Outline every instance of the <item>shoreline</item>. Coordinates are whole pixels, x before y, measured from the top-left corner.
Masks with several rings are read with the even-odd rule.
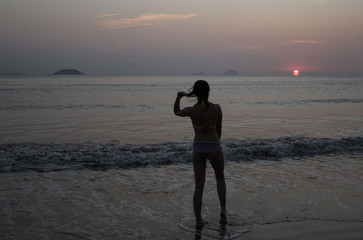
[[[179,228],[180,219],[193,218],[192,202],[193,186],[194,186],[192,164],[176,164],[145,168],[101,171],[79,170],[41,173],[37,172],[0,173],[0,239],[25,239],[23,238],[52,239],[139,239],[194,239],[194,234]],[[363,180],[361,176],[363,169],[363,156],[332,155],[306,158],[298,160],[288,159],[277,161],[227,162],[225,167],[227,187],[227,212],[234,217],[248,224],[252,223],[252,230],[236,239],[255,240],[266,239],[356,239],[363,234],[363,208],[361,204],[363,200]],[[218,220],[219,206],[213,170],[208,162],[202,214]]]

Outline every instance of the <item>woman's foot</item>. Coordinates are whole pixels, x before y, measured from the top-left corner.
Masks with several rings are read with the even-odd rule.
[[[227,220],[226,213],[225,212],[221,212],[220,217],[220,224],[225,224],[223,225],[227,224]]]
[[[196,228],[197,230],[201,230],[202,228],[208,224],[208,222],[203,220],[199,220],[201,221],[197,221]]]

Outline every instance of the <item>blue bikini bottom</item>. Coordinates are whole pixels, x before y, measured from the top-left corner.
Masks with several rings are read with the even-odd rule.
[[[196,153],[201,157],[205,158],[209,158],[211,154],[216,147],[220,145],[219,142],[194,142],[193,144],[193,148]]]

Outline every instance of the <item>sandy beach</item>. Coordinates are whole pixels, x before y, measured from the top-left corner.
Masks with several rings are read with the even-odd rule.
[[[6,239],[194,239],[195,235],[180,228],[179,223],[184,218],[193,218],[192,205],[193,177],[191,164],[178,164],[134,169],[99,171],[83,170],[46,172],[42,173],[30,171],[18,173],[1,173],[0,178],[0,201],[1,211],[0,239]],[[300,159],[284,159],[280,161],[255,160],[251,162],[233,163],[227,162],[226,171],[228,206],[229,215],[240,219],[246,226],[250,226],[250,232],[244,234],[237,239],[362,239],[363,233],[363,179],[361,174],[363,170],[363,157],[357,153],[348,155],[316,157]],[[206,186],[204,196],[203,215],[211,219],[218,219],[219,207],[212,168],[208,165]],[[201,239],[211,239],[202,235]]]
[[[250,233],[244,235],[239,239],[250,240],[260,240],[264,239],[275,240],[295,239],[330,240],[357,240],[362,239],[363,233],[362,231],[363,227],[363,222],[347,222],[325,221],[318,221],[310,220],[306,221],[283,223],[279,223],[268,225],[255,225],[253,229]]]

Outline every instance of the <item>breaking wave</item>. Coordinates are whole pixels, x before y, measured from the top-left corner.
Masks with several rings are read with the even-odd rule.
[[[61,143],[63,144],[42,143],[0,144],[0,172],[18,172],[31,170],[41,172],[86,169],[98,170],[117,169],[122,169],[183,163],[190,163],[192,159],[192,143],[178,143],[172,142],[153,144],[122,144],[116,141],[107,143]],[[351,137],[338,139],[322,138],[313,138],[300,136],[266,139],[224,139],[222,142],[226,161],[240,162],[258,160],[279,160],[286,157],[297,159],[305,156],[334,154],[356,152],[363,152],[363,137]]]

